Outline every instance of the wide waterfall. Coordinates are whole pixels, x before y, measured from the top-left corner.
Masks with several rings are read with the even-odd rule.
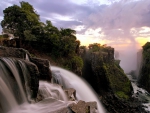
[[[67,97],[62,87],[65,88],[74,88],[76,91],[77,100],[83,100],[87,102],[90,101],[96,101],[98,106],[98,113],[105,113],[105,111],[96,95],[90,86],[83,80],[78,77],[74,74],[64,69],[52,66],[51,67],[53,77],[52,82],[56,84],[54,84],[44,81],[39,81],[39,85],[38,94],[43,98],[40,100],[36,100],[38,99],[33,100],[32,97],[33,92],[31,91],[29,86],[31,85],[30,82],[32,81],[28,81],[29,73],[29,71],[26,65],[22,60],[18,59],[17,60],[12,58],[0,58],[0,113],[52,113],[58,110],[65,108],[67,108],[68,105],[72,103],[76,103],[76,101],[68,101]]]

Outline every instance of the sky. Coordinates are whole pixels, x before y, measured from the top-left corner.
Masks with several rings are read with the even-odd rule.
[[[23,0],[30,3],[34,8],[40,16],[41,21],[44,22],[49,19],[53,24],[59,28],[61,27],[66,28],[71,28],[77,31],[76,35],[78,40],[80,40],[81,44],[82,45],[86,45],[86,46],[91,43],[98,43],[105,44],[109,45],[113,47],[117,50],[122,50],[126,51],[126,50],[130,51],[130,53],[133,53],[133,51],[138,49],[148,41],[150,41],[150,0]],[[15,4],[19,5],[19,0],[1,0],[0,3],[0,22],[3,18],[3,12],[2,12],[6,7],[11,6]],[[127,56],[127,58],[131,58],[132,57]],[[0,27],[0,31],[1,33],[1,29]]]

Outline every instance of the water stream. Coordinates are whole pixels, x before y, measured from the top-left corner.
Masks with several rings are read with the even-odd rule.
[[[135,98],[139,98],[137,99],[142,103],[144,107],[143,108],[149,113],[150,113],[150,95],[145,89],[138,87],[137,80],[130,75],[127,75],[130,80],[132,84],[134,93],[133,95]]]

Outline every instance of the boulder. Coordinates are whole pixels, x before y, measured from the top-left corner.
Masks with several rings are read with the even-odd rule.
[[[72,88],[70,88],[65,90],[64,90],[68,98],[68,100],[73,101],[77,100],[76,99],[76,90]]]
[[[90,113],[97,113],[97,103],[95,102],[87,102],[87,104],[86,102],[87,106],[91,107],[90,108]]]
[[[77,104],[73,104],[75,103],[69,105],[70,109],[75,113],[90,113],[90,107],[85,103],[87,102],[83,101],[80,100]]]
[[[35,58],[32,58],[31,56],[30,61],[37,65],[37,68],[38,66],[40,76],[39,77],[40,80],[44,80],[51,81],[52,75],[50,68],[50,64],[49,60],[45,59]]]

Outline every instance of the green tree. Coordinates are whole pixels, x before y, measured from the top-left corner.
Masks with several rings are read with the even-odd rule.
[[[39,15],[35,14],[37,13],[35,12],[33,7],[27,2],[20,2],[21,6],[22,7],[15,5],[9,7],[4,10],[3,9],[4,17],[4,18],[1,23],[2,28],[6,31],[8,31],[6,32],[14,35],[14,36],[19,38],[19,42],[17,43],[17,47],[20,47],[20,41],[25,39],[26,38],[24,33],[25,33],[26,30],[30,32],[29,30],[31,30],[33,26],[37,25],[38,23],[39,25]]]
[[[60,31],[61,36],[70,36],[68,37],[76,39],[76,35],[75,37],[76,31],[69,28],[63,29],[65,28],[61,28]]]

